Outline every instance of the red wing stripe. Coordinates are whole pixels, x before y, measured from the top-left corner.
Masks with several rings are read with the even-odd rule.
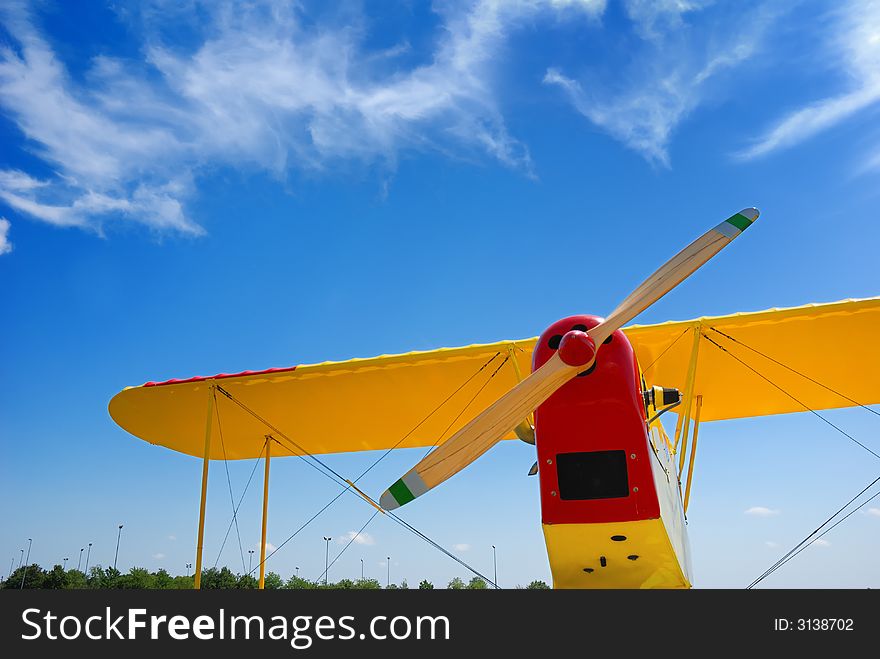
[[[255,371],[251,370],[229,374],[223,373],[210,376],[198,376],[186,379],[171,379],[159,382],[146,382],[142,387],[149,387],[188,383],[218,379],[223,379],[247,376],[271,374],[283,372],[293,372],[298,366],[291,367],[285,367],[271,368],[264,370]]]

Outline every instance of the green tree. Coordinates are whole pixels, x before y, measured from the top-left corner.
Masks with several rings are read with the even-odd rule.
[[[80,570],[73,569],[68,571],[68,582],[66,587],[70,589],[84,589],[88,587],[87,579],[85,573]]]
[[[544,581],[538,580],[534,580],[526,586],[526,589],[551,589]]]
[[[467,585],[467,589],[488,589],[487,582],[481,578],[474,576]]]
[[[219,570],[216,568],[210,568],[202,571],[201,587],[205,589],[235,589],[239,587],[239,579],[228,567],[224,567]]]
[[[194,577],[189,575],[181,575],[173,577],[171,586],[170,587],[174,589],[194,589]]]
[[[355,589],[381,589],[381,585],[377,579],[360,579],[355,582]]]
[[[284,582],[281,576],[274,572],[269,572],[265,574],[264,585],[265,589],[280,589],[284,587]]]
[[[33,565],[23,566],[16,569],[3,583],[3,588],[20,588],[22,583],[22,579],[24,575],[24,588],[31,589],[36,589],[43,588],[43,583],[47,573],[37,564],[31,564]]]
[[[153,587],[159,589],[169,589],[173,588],[173,577],[164,569],[160,569],[154,573],[154,583]]]
[[[250,574],[245,574],[238,577],[237,583],[235,587],[239,589],[256,589],[260,586],[257,578]]]
[[[144,568],[132,567],[128,573],[117,578],[115,587],[122,589],[151,589],[156,587],[156,579],[154,574]]]
[[[90,571],[87,579],[89,588],[102,589],[118,588],[118,580],[120,576],[120,572],[114,568],[108,568],[104,569],[99,566],[93,566]]]
[[[317,587],[315,583],[302,578],[298,576],[293,576],[286,582],[285,587],[287,589],[314,589]]]
[[[465,589],[466,587],[464,581],[459,577],[455,577],[448,583],[447,588],[450,589]]]
[[[433,583],[427,580],[422,580],[419,584],[418,588],[421,589],[434,589],[434,587]]]
[[[53,566],[52,570],[46,571],[43,575],[43,579],[40,588],[49,589],[66,589],[68,586],[68,575],[61,565],[57,564]]]

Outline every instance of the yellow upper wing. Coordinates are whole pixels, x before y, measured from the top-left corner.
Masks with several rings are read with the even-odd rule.
[[[218,387],[212,422],[211,459],[244,459],[260,455],[266,434],[274,434],[288,449],[273,448],[273,455],[296,454],[299,450],[256,417],[264,419],[309,453],[330,453],[433,445],[448,437],[517,382],[517,370],[528,374],[535,338],[377,357],[161,383],[126,388],[110,401],[109,413],[122,428],[147,441],[195,456],[202,456],[211,386]],[[871,381],[880,368],[880,298],[873,298],[626,328],[649,382],[684,389],[695,331],[701,332],[695,393],[703,396],[702,420],[707,421],[803,411],[804,407],[737,361],[732,354],[814,410],[854,405],[845,396],[862,404],[880,403],[880,390]],[[840,393],[834,393],[744,347],[751,347]],[[729,351],[729,355],[708,341],[708,337]],[[714,331],[719,330],[741,342],[737,343]]]
[[[625,330],[635,349],[647,381],[654,384],[685,389],[688,365],[693,351],[693,332],[700,331],[694,394],[703,396],[701,421],[731,419],[805,411],[805,405],[816,410],[880,403],[880,390],[873,381],[880,369],[880,297],[780,309],[642,326],[631,326]]]

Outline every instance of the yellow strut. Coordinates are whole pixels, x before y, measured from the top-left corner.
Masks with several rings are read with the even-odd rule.
[[[200,505],[197,544],[196,569],[194,576],[194,589],[200,589],[201,579],[204,530],[207,486],[211,435],[213,423],[214,395],[214,385],[208,385],[208,403],[205,436],[204,452],[202,472]]]
[[[681,473],[684,467],[684,460],[689,432],[694,388],[701,335],[701,326],[697,324],[694,328],[694,336],[685,389],[682,405],[682,411],[677,422],[674,448],[677,453],[681,446],[679,457],[679,483]]]
[[[692,477],[696,452],[702,402],[702,395],[696,397],[696,408],[694,421],[693,436],[690,452],[684,504],[684,512],[687,512],[692,481]]]
[[[261,537],[260,558],[259,589],[264,589],[265,581],[265,571],[267,531],[268,494],[269,482],[271,444],[273,440],[271,436],[267,436],[265,450],[265,464],[262,513],[262,530]]]

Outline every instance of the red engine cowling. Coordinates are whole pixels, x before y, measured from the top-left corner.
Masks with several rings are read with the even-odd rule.
[[[535,411],[535,423],[543,523],[550,524],[592,523],[658,518],[660,511],[650,461],[653,457],[645,422],[645,409],[641,391],[639,370],[632,346],[622,331],[617,331],[599,348],[594,365],[564,385]],[[562,337],[571,330],[586,331],[600,323],[600,318],[578,314],[558,321],[541,334],[533,355],[533,370],[545,363],[558,348]]]

